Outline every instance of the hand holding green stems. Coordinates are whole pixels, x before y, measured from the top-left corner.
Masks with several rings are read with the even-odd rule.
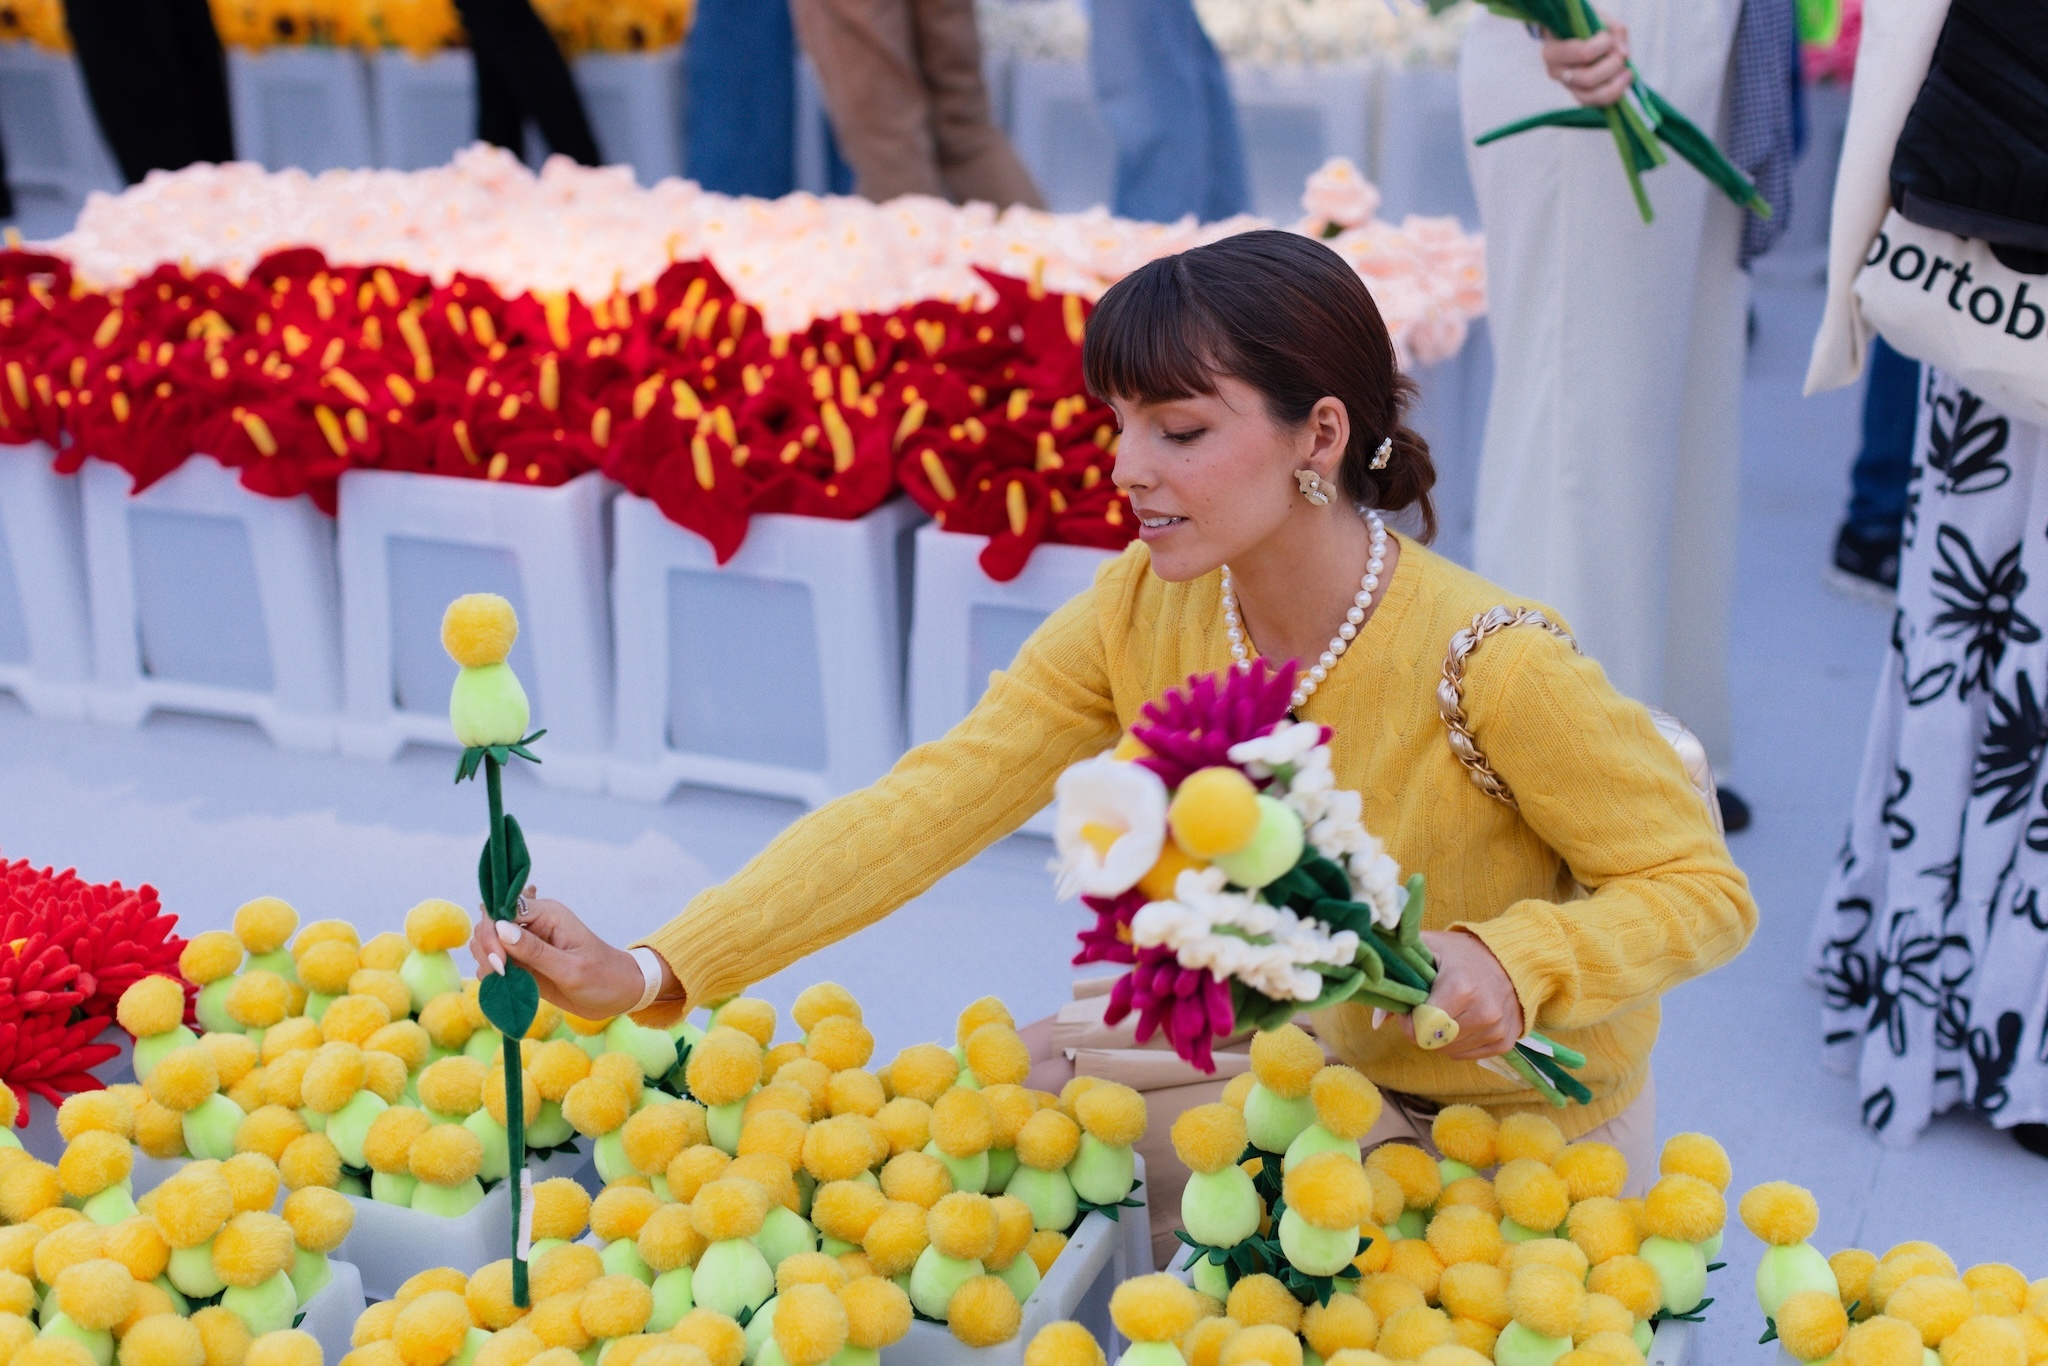
[[[1633,78],[1626,95],[1605,108],[1575,107],[1550,111],[1518,120],[1479,136],[1474,143],[1481,146],[1539,127],[1607,129],[1614,140],[1643,222],[1652,222],[1655,215],[1640,175],[1669,161],[1660,143],[1667,145],[1702,173],[1733,202],[1766,219],[1773,211],[1746,175],[1732,164],[1709,137],[1637,75],[1630,63]],[[1555,37],[1584,39],[1602,31],[1604,26],[1588,0],[1481,0],[1489,10],[1515,21],[1536,24]],[[1448,8],[1457,0],[1427,0],[1434,13]]]
[[[442,623],[442,644],[460,668],[450,699],[450,716],[456,738],[464,747],[455,782],[467,780],[483,768],[491,823],[478,870],[483,907],[494,920],[514,919],[532,864],[518,822],[502,808],[501,769],[515,757],[540,763],[528,746],[545,732],[524,733],[531,714],[526,693],[506,661],[518,630],[516,614],[504,597],[470,593],[450,603]],[[517,1250],[526,1144],[520,1043],[536,1015],[540,998],[537,983],[526,969],[509,961],[497,972],[482,977],[479,1006],[503,1037],[509,1167],[508,1189],[514,1230],[513,1293],[516,1306],[529,1306],[528,1266]]]

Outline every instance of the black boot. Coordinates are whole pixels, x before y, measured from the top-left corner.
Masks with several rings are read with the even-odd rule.
[[[1828,579],[1831,585],[1848,594],[1889,606],[1895,602],[1899,572],[1900,546],[1898,538],[1882,539],[1867,538],[1845,523],[1838,532]]]
[[[2044,1158],[2048,1158],[2048,1124],[2036,1123],[2025,1123],[2014,1126],[2010,1131],[2020,1146],[2031,1153]]]
[[[1751,825],[1752,814],[1748,803],[1726,786],[1717,788],[1717,797],[1725,833],[1732,835],[1747,829]]]

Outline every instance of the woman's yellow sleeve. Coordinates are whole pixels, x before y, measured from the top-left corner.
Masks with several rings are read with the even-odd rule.
[[[1491,920],[1459,925],[1484,941],[1512,979],[1529,1026],[1567,1031],[1597,1024],[1733,959],[1753,935],[1758,913],[1744,874],[1736,867],[1672,746],[1659,734],[1645,708],[1615,691],[1599,667],[1547,633],[1534,629],[1502,634],[1496,658],[1476,660],[1468,680],[1467,708],[1481,749],[1515,794],[1523,819],[1594,895],[1568,903],[1522,900]]]
[[[877,783],[818,808],[793,823],[734,877],[695,896],[682,914],[642,941],[669,962],[691,1005],[719,1001],[886,916],[1030,817],[1050,800],[1055,777],[1072,761],[1112,746],[1120,732],[1111,699],[1096,588],[1076,597],[1049,617],[1022,647],[1010,670],[993,673],[988,691],[969,715],[941,739],[912,749]],[[680,1011],[674,1003],[661,1003],[636,1017],[646,1024],[670,1023]]]

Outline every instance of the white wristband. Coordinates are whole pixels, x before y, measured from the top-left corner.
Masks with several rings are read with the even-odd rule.
[[[641,945],[630,951],[643,971],[644,985],[640,998],[628,1013],[636,1013],[644,1010],[656,1002],[665,981],[666,963],[652,947]]]

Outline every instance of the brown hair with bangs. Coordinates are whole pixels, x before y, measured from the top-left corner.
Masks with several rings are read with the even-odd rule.
[[[1328,395],[1343,403],[1350,421],[1350,439],[1340,467],[1341,490],[1354,503],[1391,513],[1417,508],[1429,541],[1438,528],[1430,492],[1437,478],[1426,441],[1402,422],[1416,396],[1415,384],[1399,372],[1391,339],[1371,294],[1355,272],[1329,247],[1297,233],[1260,229],[1150,262],[1108,289],[1087,323],[1083,354],[1084,381],[1095,396],[1157,403],[1216,393],[1216,376],[1227,375],[1259,391],[1274,422],[1294,429],[1306,423],[1316,403]],[[1392,439],[1392,452],[1383,470],[1369,468],[1381,440]]]

